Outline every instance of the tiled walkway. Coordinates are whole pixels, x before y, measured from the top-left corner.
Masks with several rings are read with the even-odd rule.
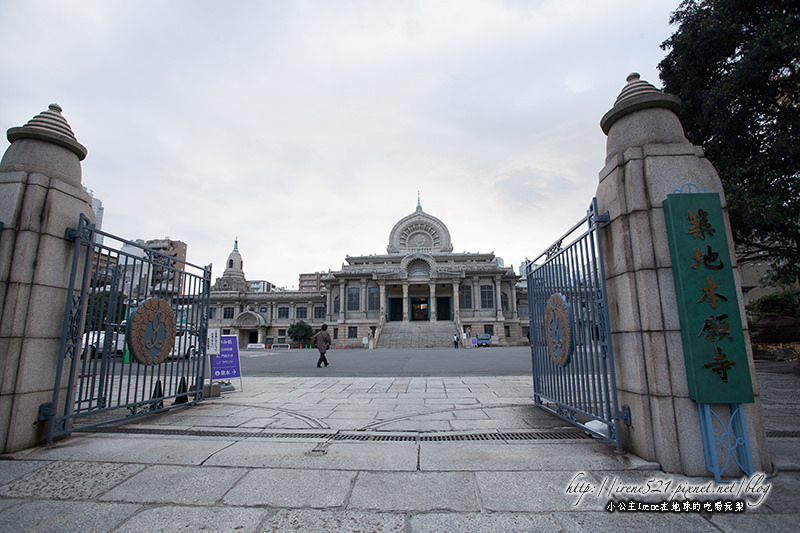
[[[783,471],[758,483],[769,488],[766,498],[743,513],[694,512],[690,507],[668,512],[606,512],[610,500],[627,499],[618,487],[666,487],[682,506],[685,501],[674,493],[677,486],[706,485],[710,480],[663,474],[656,465],[629,454],[617,454],[608,443],[589,438],[532,405],[528,377],[412,378],[313,378],[244,378],[243,389],[200,404],[125,424],[123,432],[81,433],[54,445],[20,452],[0,462],[0,531],[30,532],[47,531],[221,531],[240,532],[285,531],[509,532],[520,531],[635,531],[664,529],[685,531],[795,531],[800,517],[800,471]],[[800,375],[770,371],[758,371],[768,431],[789,436],[798,430]],[[798,463],[800,435],[769,438],[775,462],[787,469]],[[642,500],[661,503],[665,494],[650,494]],[[759,494],[753,489],[746,497],[752,505]]]

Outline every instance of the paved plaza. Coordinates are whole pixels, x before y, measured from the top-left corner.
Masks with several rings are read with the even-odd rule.
[[[532,405],[530,376],[400,377],[282,376],[233,379],[236,390],[194,406],[135,420],[100,432],[78,433],[63,441],[5,456],[0,462],[0,531],[29,532],[331,531],[398,532],[556,532],[665,530],[723,532],[762,530],[795,532],[800,515],[800,461],[798,419],[800,412],[800,378],[790,363],[756,362],[757,376],[764,402],[768,438],[778,472],[731,485],[739,496],[686,495],[693,488],[709,486],[709,479],[665,474],[655,465],[631,454],[617,454],[613,446],[589,436]],[[646,503],[676,502],[679,511],[618,511],[619,502],[632,499],[631,490],[637,490],[636,500]],[[746,501],[745,512],[698,511],[691,505],[714,499]],[[605,510],[610,501],[618,502],[613,513]]]

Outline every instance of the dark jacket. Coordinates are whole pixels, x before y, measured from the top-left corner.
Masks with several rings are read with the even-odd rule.
[[[326,330],[321,330],[315,334],[313,340],[313,344],[321,353],[325,353],[329,347],[331,342],[331,338],[329,332]]]

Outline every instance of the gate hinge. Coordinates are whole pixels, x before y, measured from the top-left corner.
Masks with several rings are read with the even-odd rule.
[[[78,230],[73,228],[67,228],[65,232],[65,239],[69,241],[73,241],[77,239],[78,238],[80,234]]]
[[[631,416],[629,406],[623,404],[620,411],[614,414],[614,419],[618,419],[622,421],[629,426],[631,425]]]
[[[39,408],[38,421],[43,422],[52,419],[56,415],[56,411],[53,406],[51,402],[41,404]]]

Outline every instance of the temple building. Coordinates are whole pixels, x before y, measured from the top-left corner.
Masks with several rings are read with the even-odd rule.
[[[449,230],[441,220],[425,212],[418,199],[415,211],[399,220],[390,231],[386,253],[364,256],[347,256],[341,270],[322,273],[320,290],[254,292],[246,280],[237,240],[227,262],[225,271],[212,287],[209,328],[220,328],[223,335],[238,335],[240,345],[288,343],[287,329],[295,322],[303,320],[317,330],[326,322],[336,345],[353,347],[407,348],[452,347],[455,334],[468,346],[477,334],[490,333],[494,345],[527,345],[528,325],[527,292],[522,278],[492,253],[454,252]]]

